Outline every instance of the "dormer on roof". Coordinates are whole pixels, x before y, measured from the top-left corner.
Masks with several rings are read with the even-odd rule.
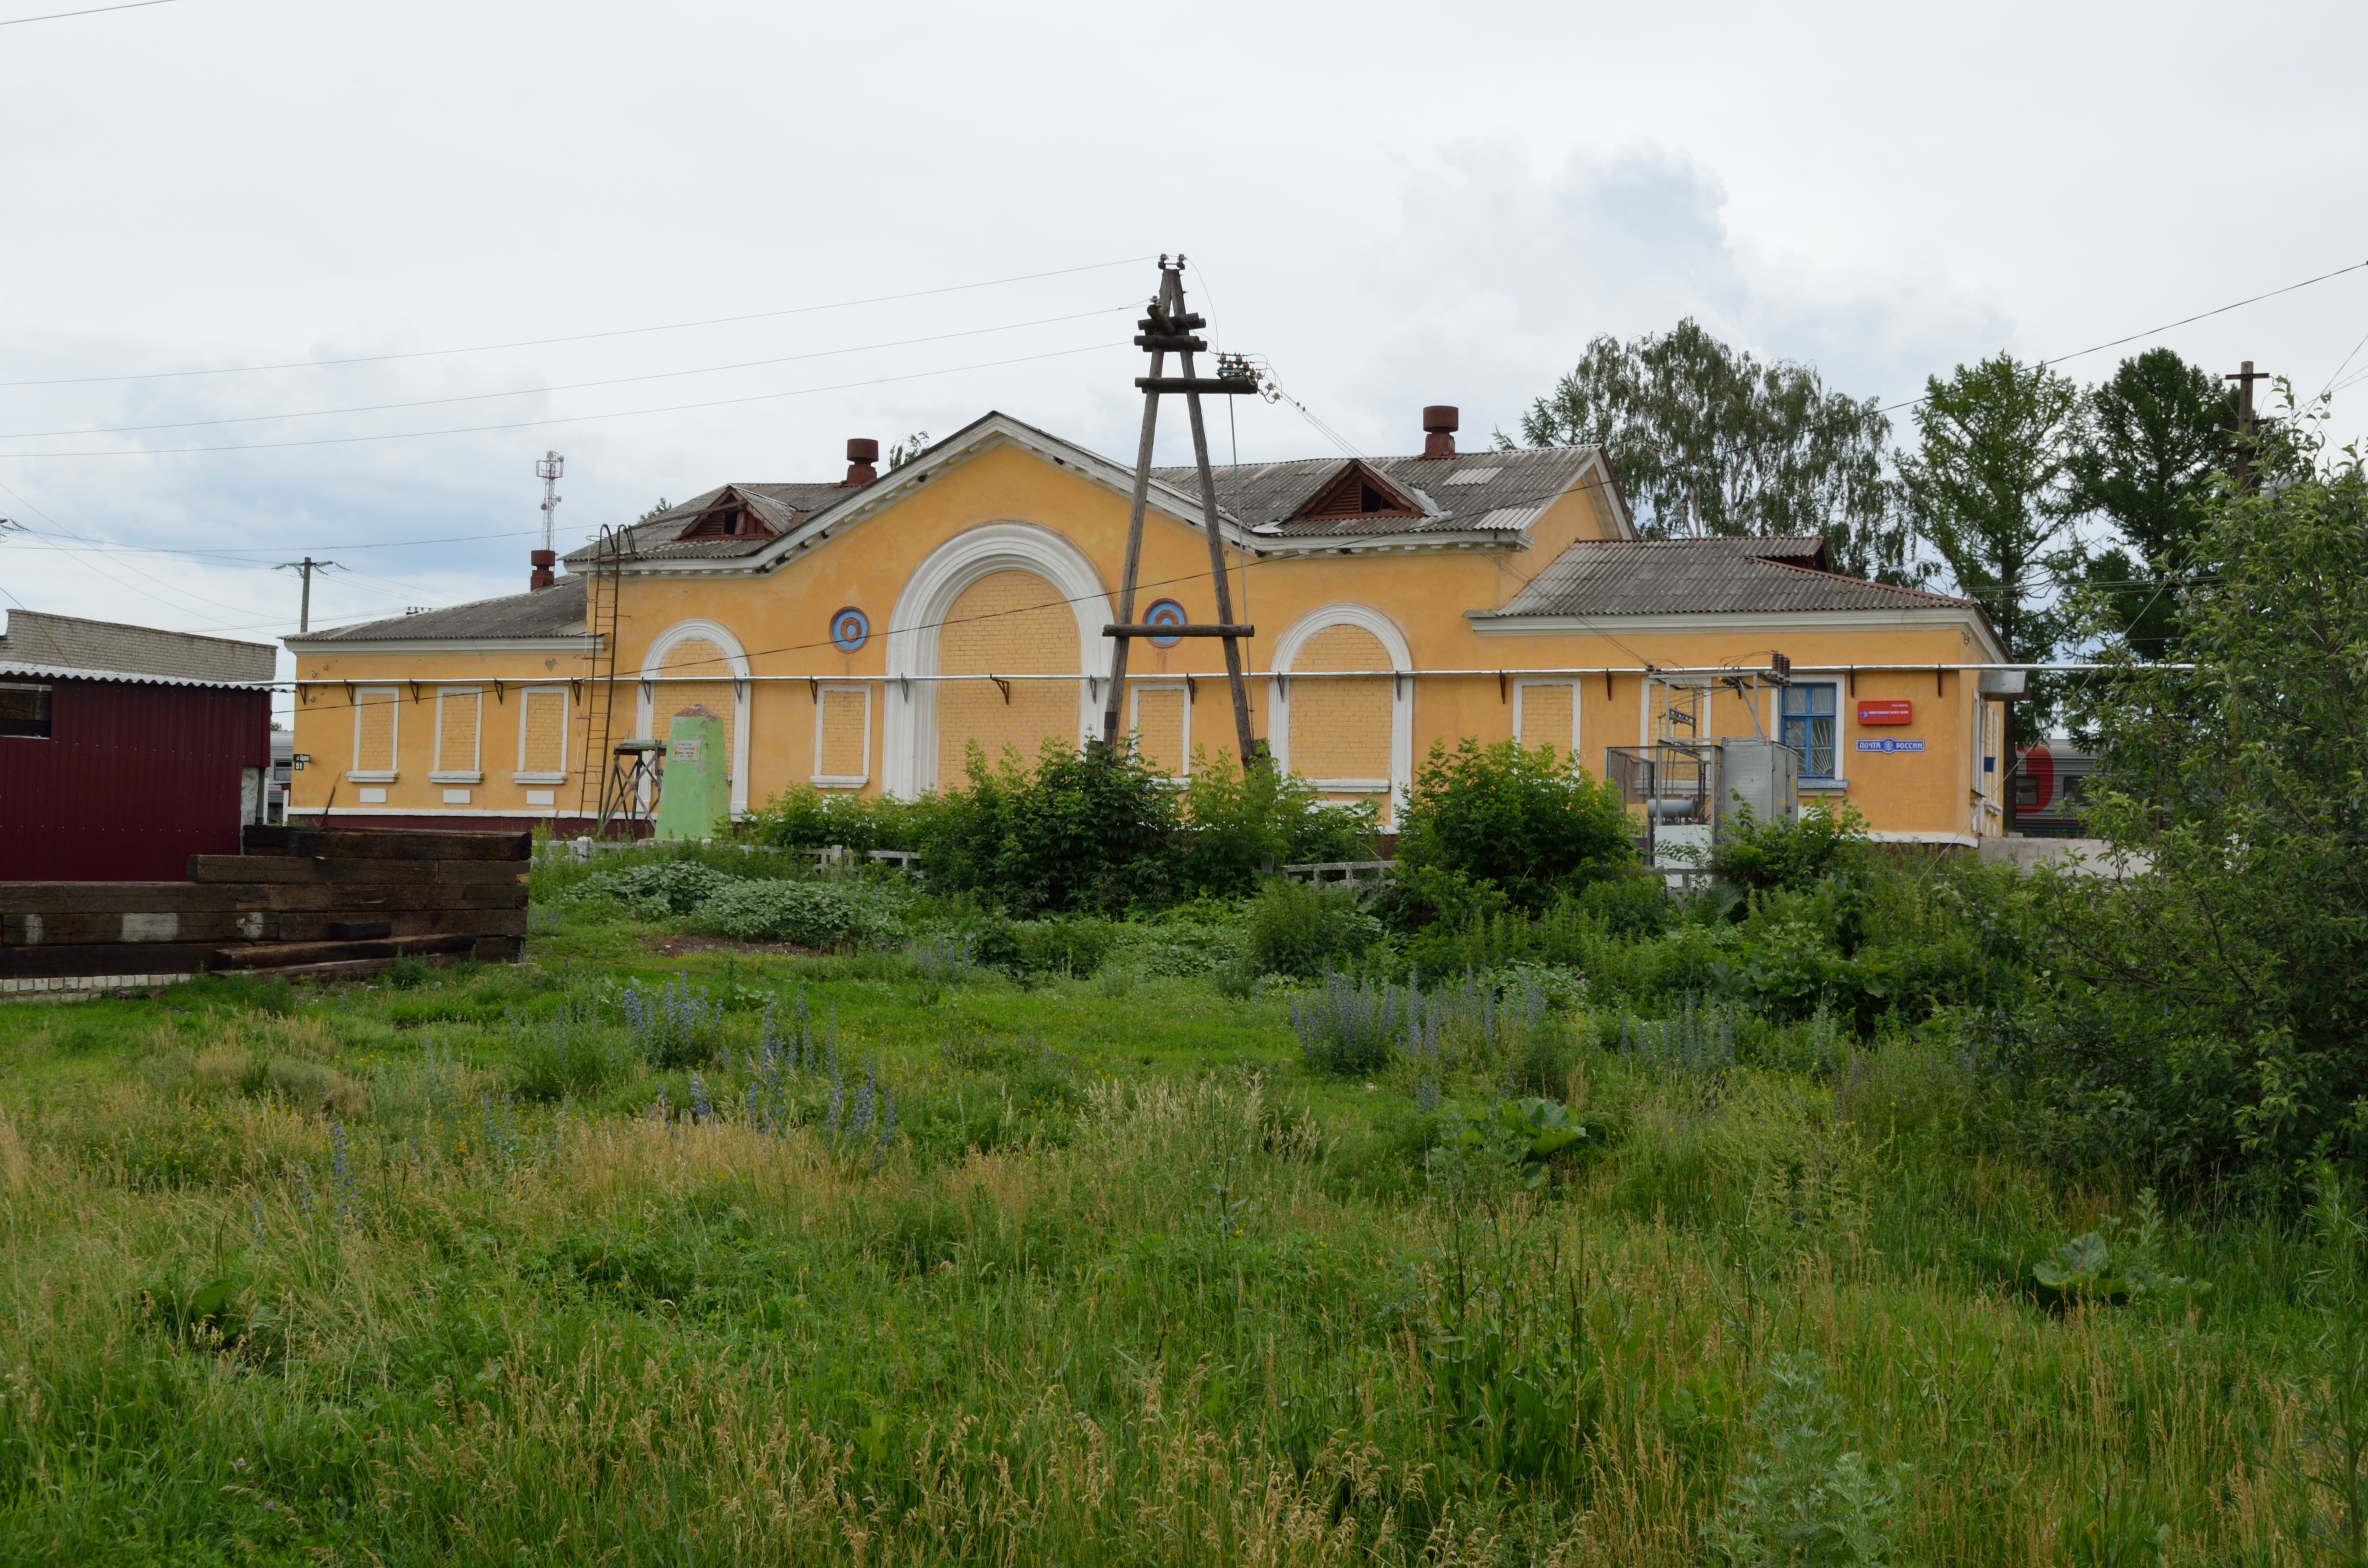
[[[1322,485],[1286,520],[1363,518],[1420,518],[1427,515],[1424,508],[1401,488],[1362,460],[1352,460],[1345,463],[1338,475]]]
[[[677,541],[725,538],[772,538],[781,531],[777,517],[781,509],[764,498],[743,494],[736,486],[727,486],[674,537]]]

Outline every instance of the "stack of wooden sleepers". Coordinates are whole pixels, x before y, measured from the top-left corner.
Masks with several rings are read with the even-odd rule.
[[[247,827],[242,855],[192,855],[186,882],[0,881],[0,994],[123,989],[165,984],[200,972],[239,971],[296,978],[346,978],[377,973],[405,954],[438,962],[516,960],[526,927],[530,836],[525,834]]]

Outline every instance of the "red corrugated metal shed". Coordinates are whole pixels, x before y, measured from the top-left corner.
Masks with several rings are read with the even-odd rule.
[[[269,693],[263,689],[90,678],[61,671],[38,677],[50,690],[50,736],[0,735],[0,880],[177,880],[190,854],[237,854],[242,810],[242,769],[269,767]]]

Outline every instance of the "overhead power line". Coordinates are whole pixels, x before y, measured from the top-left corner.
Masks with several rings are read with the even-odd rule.
[[[2038,361],[2042,368],[2057,365],[2103,350],[2123,346],[2255,303],[2368,267],[2368,261],[2362,261],[2309,278],[2137,333]],[[1883,407],[1879,412],[1887,413],[1929,402],[1930,393]]]
[[[422,438],[439,436],[531,428],[723,407],[870,387],[1107,350],[1124,346],[1115,341],[1039,354],[827,385],[655,407],[422,430],[279,441],[163,449],[148,448],[106,449],[80,451],[0,452],[0,458],[43,459],[210,454]]]
[[[58,19],[63,19],[129,9],[142,8],[176,2],[173,0],[127,0],[125,3],[51,14],[0,19],[0,27],[18,25]]]
[[[0,388],[48,386],[142,381],[323,368],[472,354],[737,324],[924,298],[1139,264],[1149,256],[1134,256],[1119,260],[892,294],[713,318],[465,347],[241,366],[7,381],[0,381]]]
[[[207,427],[409,409],[560,392],[711,374],[882,350],[1065,323],[1139,309],[1138,304],[1131,303],[1059,316],[884,342],[703,367],[531,388],[371,404],[147,424],[129,426],[71,428],[0,433],[0,439],[28,439]]]

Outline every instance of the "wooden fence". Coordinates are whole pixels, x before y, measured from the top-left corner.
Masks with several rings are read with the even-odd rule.
[[[529,835],[249,826],[241,854],[190,856],[186,881],[132,882],[0,881],[0,994],[150,987],[211,971],[243,971],[298,978],[342,978],[377,973],[405,954],[438,962],[516,960],[527,921]]]

